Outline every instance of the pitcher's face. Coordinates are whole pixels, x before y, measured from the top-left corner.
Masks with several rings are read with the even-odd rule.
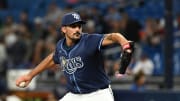
[[[82,24],[78,23],[74,23],[76,24],[72,24],[67,26],[63,26],[61,30],[62,30],[62,31],[65,35],[65,37],[71,40],[76,40],[80,39],[82,31]]]

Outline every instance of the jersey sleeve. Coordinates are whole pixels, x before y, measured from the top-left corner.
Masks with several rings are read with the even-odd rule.
[[[57,47],[53,54],[53,60],[55,64],[59,64],[58,53]]]
[[[94,47],[100,51],[103,39],[104,39],[104,35],[102,34],[91,34],[89,37],[89,43],[90,47]]]

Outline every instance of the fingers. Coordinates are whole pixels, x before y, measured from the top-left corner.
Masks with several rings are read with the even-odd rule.
[[[122,78],[126,75],[117,73],[116,72],[115,77],[119,79],[120,78]]]
[[[115,72],[115,76],[116,78],[121,79],[127,76],[125,75],[127,74],[120,74],[119,72]]]
[[[23,81],[19,82],[16,82],[16,86],[21,88],[25,88],[27,86],[27,82]]]
[[[21,81],[18,79],[16,79],[16,86],[20,86],[19,85]]]
[[[21,81],[17,80],[16,82],[16,86],[19,87],[20,87],[20,84],[24,81]]]
[[[28,86],[32,79],[32,77],[28,75],[23,75],[16,79],[16,83],[15,81],[17,87],[23,88]]]
[[[24,76],[20,77],[17,79],[16,80],[16,86],[19,87],[24,88],[26,84],[26,81],[24,77],[22,77]]]

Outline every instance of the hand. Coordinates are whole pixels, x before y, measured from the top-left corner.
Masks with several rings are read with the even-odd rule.
[[[115,77],[119,79],[123,78],[127,75],[125,74],[121,74],[117,71],[116,73],[115,71]]]
[[[20,76],[20,77],[16,79],[16,86],[22,88],[24,88],[28,86],[32,79],[29,75],[24,75]],[[21,82],[22,83],[25,82],[25,85],[21,86]]]
[[[122,46],[123,50],[129,53],[135,52],[134,51],[135,47],[135,43],[132,41],[128,41],[128,43],[127,43]]]

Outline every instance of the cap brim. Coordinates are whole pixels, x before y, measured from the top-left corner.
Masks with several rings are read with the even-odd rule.
[[[82,24],[86,24],[86,22],[81,20],[82,21],[76,21],[70,24],[67,25],[71,25],[77,23]]]

